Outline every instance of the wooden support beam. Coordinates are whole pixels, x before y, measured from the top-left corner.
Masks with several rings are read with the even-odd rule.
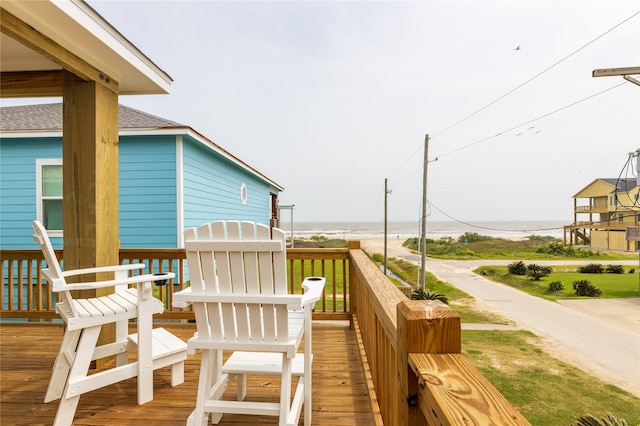
[[[119,264],[118,215],[118,95],[97,82],[88,82],[69,72],[65,72],[63,104],[63,217],[65,269],[74,269]],[[115,329],[104,329],[98,343],[113,342],[115,335]],[[83,294],[82,297],[94,297],[112,293],[113,289],[106,288],[92,291],[96,294]],[[96,277],[102,279],[112,277]]]
[[[461,324],[459,314],[440,301],[426,300],[412,300],[406,299],[397,304],[397,372],[398,384],[397,388],[398,420],[398,425],[423,425],[425,420],[418,404],[418,382],[416,375],[409,364],[409,354],[413,353],[428,354],[461,353]]]
[[[618,68],[599,69],[593,70],[592,75],[594,77],[613,76],[636,75],[640,75],[640,67],[622,67]]]
[[[4,72],[0,73],[0,89],[1,97],[8,98],[31,97],[61,97],[63,94],[63,89],[64,75],[62,70],[49,70],[47,71],[9,72]]]
[[[115,93],[119,93],[119,83],[112,78],[94,67],[68,50],[24,22],[4,9],[0,7],[0,28],[1,32],[16,40],[25,46],[39,53],[59,65],[64,69],[87,81],[93,81]],[[1,96],[6,96],[3,92]]]

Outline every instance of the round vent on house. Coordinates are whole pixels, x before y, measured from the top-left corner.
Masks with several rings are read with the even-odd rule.
[[[242,204],[246,204],[248,195],[247,194],[247,189],[246,184],[242,183],[241,185],[240,192],[240,196]]]

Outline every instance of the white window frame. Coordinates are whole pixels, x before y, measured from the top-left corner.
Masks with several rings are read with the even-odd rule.
[[[44,166],[59,165],[63,165],[63,160],[60,158],[55,158],[51,159],[36,159],[36,217],[39,222],[44,223],[43,212],[42,170]],[[48,235],[51,237],[63,237],[63,230],[47,230]]]

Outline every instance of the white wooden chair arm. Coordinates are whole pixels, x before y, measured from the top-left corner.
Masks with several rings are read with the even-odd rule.
[[[173,294],[173,306],[179,308],[183,308],[194,302],[215,303],[236,303],[259,304],[284,304],[294,306],[301,306],[301,296],[286,294],[281,295],[247,294],[224,294],[194,293],[191,286]]]
[[[301,304],[302,306],[306,306],[308,304],[314,304],[321,299],[324,290],[326,279],[322,277],[308,277],[303,281],[302,286],[304,293],[302,297]]]
[[[140,263],[138,264],[132,264],[118,265],[99,267],[86,268],[70,270],[63,271],[62,274],[64,277],[81,275],[98,273],[126,271],[131,270],[144,269],[147,265]]]
[[[136,284],[162,280],[175,278],[175,274],[170,272],[160,274],[154,274],[138,275],[121,279],[117,279],[93,282],[71,284],[67,284],[62,287],[53,287],[51,291],[55,292],[60,291],[81,290],[93,289],[123,285]]]

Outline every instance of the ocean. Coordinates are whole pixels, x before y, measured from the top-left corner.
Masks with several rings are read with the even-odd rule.
[[[521,239],[531,235],[544,236],[550,236],[562,239],[564,235],[563,226],[571,222],[549,221],[533,221],[513,222],[509,221],[493,222],[486,221],[466,224],[455,222],[427,222],[426,229],[426,237],[432,239],[439,239],[443,237],[451,237],[455,238],[467,232],[507,239]],[[313,236],[322,236],[332,239],[377,239],[384,238],[384,223],[344,222],[293,222],[293,237],[308,239]],[[420,236],[421,231],[418,222],[388,222],[387,227],[387,238],[405,239]],[[280,224],[282,229],[290,233],[291,223],[285,220]]]

